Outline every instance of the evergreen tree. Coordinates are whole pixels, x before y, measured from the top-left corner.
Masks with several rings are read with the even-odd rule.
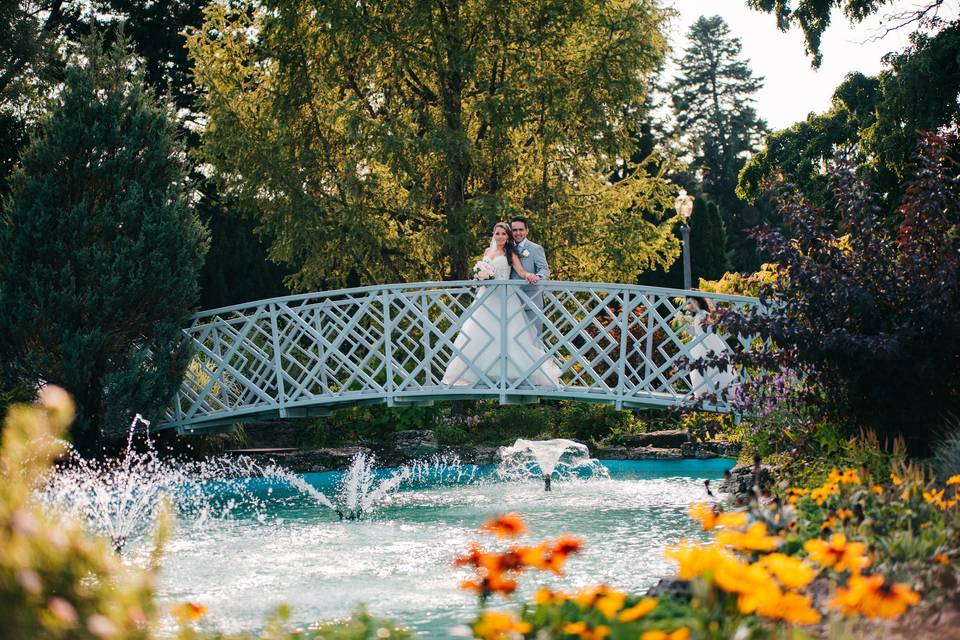
[[[750,270],[757,266],[752,243],[746,239],[743,231],[750,221],[744,218],[744,205],[735,194],[738,175],[747,157],[757,149],[767,128],[752,106],[753,96],[762,86],[762,79],[754,77],[748,63],[740,58],[741,44],[739,39],[732,36],[726,22],[719,16],[701,16],[690,28],[687,38],[689,43],[678,63],[678,72],[670,88],[678,137],[692,157],[691,168],[700,182],[703,193],[718,206],[728,229],[728,243],[733,253],[734,267],[739,270]]]
[[[76,396],[80,415],[73,428],[74,442],[83,450],[92,450],[107,432],[124,430],[135,412],[156,418],[178,385],[191,353],[180,333],[198,296],[197,278],[206,248],[206,232],[192,210],[187,161],[169,112],[147,91],[122,39],[106,53],[102,49],[102,38],[94,37],[84,42],[82,61],[70,66],[56,107],[23,155],[21,167],[14,173],[0,231],[0,327],[0,357],[17,379],[33,384],[45,382],[61,385]]]

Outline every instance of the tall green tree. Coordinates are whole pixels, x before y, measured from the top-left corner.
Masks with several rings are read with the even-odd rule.
[[[738,175],[747,157],[758,149],[767,128],[752,106],[754,94],[762,87],[762,79],[754,76],[748,62],[741,58],[742,47],[739,38],[734,37],[725,21],[719,16],[702,16],[691,25],[687,35],[688,44],[679,60],[677,73],[669,88],[672,100],[678,138],[692,158],[690,168],[700,183],[700,190],[719,207],[729,232],[728,243],[733,253],[734,265],[739,271],[756,267],[752,243],[746,239],[743,232],[750,221],[744,217],[744,204],[735,193]]]
[[[301,289],[345,281],[355,273],[365,282],[468,276],[471,261],[485,243],[492,222],[518,212],[533,217],[533,236],[549,248],[555,276],[632,280],[641,269],[671,261],[678,250],[668,219],[674,189],[653,170],[635,167],[628,179],[611,180],[631,152],[651,74],[661,62],[667,45],[663,33],[666,14],[653,0],[519,1],[466,2],[459,0],[393,2],[274,0],[208,6],[204,28],[196,30],[188,41],[209,124],[203,132],[205,159],[217,169],[230,195],[256,214],[274,240],[270,254],[297,267],[292,284]]]
[[[136,412],[156,417],[178,385],[191,353],[180,337],[198,294],[197,278],[206,248],[206,232],[191,207],[192,192],[184,149],[176,140],[172,113],[148,91],[122,41],[104,53],[101,38],[90,38],[83,48],[83,59],[70,66],[56,107],[24,154],[21,167],[13,175],[11,196],[4,205],[0,242],[0,336],[0,357],[17,379],[33,384],[50,382],[68,389],[77,399],[80,417],[74,424],[74,443],[87,450],[96,446],[104,432],[124,428]]]

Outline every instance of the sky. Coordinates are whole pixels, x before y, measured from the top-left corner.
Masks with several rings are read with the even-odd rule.
[[[672,25],[671,40],[676,54],[683,50],[683,38],[692,23],[701,15],[720,15],[728,23],[732,35],[741,39],[743,47],[742,57],[748,59],[755,74],[764,78],[764,87],[756,96],[757,112],[773,130],[781,129],[806,118],[809,112],[821,113],[829,109],[831,95],[847,73],[854,70],[873,76],[883,68],[881,59],[887,52],[903,50],[907,45],[910,28],[898,30],[878,40],[876,38],[891,11],[905,10],[916,5],[919,0],[899,0],[861,24],[854,26],[837,10],[832,18],[830,27],[823,35],[821,47],[823,59],[820,69],[814,71],[805,52],[802,33],[796,27],[786,34],[777,30],[774,15],[747,9],[745,0],[672,0],[672,5],[681,15]],[[948,2],[951,10],[955,10],[958,2]]]

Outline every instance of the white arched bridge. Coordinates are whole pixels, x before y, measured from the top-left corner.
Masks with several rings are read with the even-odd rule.
[[[181,386],[158,428],[188,433],[246,421],[324,415],[342,407],[369,403],[430,404],[438,400],[493,398],[503,403],[529,403],[544,398],[607,402],[619,408],[684,405],[699,397],[701,408],[721,412],[732,410],[722,393],[717,394],[716,369],[694,373],[688,363],[703,355],[704,344],[717,344],[717,336],[698,328],[685,302],[688,296],[708,296],[716,306],[745,308],[759,303],[753,298],[632,285],[547,281],[526,289],[524,281],[456,281],[373,286],[283,297],[197,313],[185,333],[196,351]],[[517,323],[532,336],[533,353],[518,354],[509,332],[516,332]],[[560,368],[555,384],[533,384],[548,358]],[[498,312],[473,325],[470,335],[456,340],[465,324],[481,307]],[[453,383],[443,377],[454,358],[470,375]],[[748,337],[723,336],[724,349],[750,349]],[[542,310],[528,295],[528,291],[542,292]]]

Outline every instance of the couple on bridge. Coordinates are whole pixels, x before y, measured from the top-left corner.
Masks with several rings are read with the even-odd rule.
[[[502,372],[501,354],[506,355],[506,378],[513,381],[523,377],[533,387],[558,388],[560,383],[561,370],[552,356],[546,357],[542,341],[543,295],[536,285],[550,275],[544,248],[528,239],[529,223],[526,218],[517,216],[508,223],[498,222],[494,225],[489,246],[475,268],[475,278],[479,280],[525,280],[528,285],[521,287],[503,287],[499,290],[479,291],[472,305],[467,309],[459,332],[453,344],[454,352],[442,378],[442,384],[452,386],[474,386],[484,377],[498,381]]]

